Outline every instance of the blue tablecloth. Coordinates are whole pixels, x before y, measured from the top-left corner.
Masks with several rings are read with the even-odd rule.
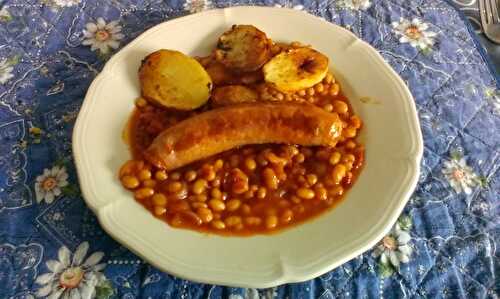
[[[216,1],[202,0],[9,0],[0,2],[0,298],[28,298],[49,296],[55,298],[273,298],[497,298],[500,291],[500,261],[497,243],[500,236],[500,151],[500,95],[497,75],[487,61],[463,15],[444,0],[324,0],[297,2],[249,0]],[[94,215],[87,208],[80,194],[71,152],[71,131],[87,87],[110,56],[146,29],[163,21],[200,10],[241,4],[280,6],[305,10],[347,28],[376,48],[408,84],[417,103],[425,145],[425,152],[418,187],[391,233],[377,247],[315,280],[262,290],[230,288],[199,284],[176,278],[155,269],[114,241],[100,228]]]

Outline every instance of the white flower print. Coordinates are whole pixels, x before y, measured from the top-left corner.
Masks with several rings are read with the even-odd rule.
[[[429,25],[420,21],[419,19],[415,18],[411,21],[401,18],[399,22],[392,23],[392,27],[394,28],[396,34],[400,36],[399,42],[404,43],[410,43],[411,46],[418,48],[422,50],[426,50],[432,47],[435,42],[435,38],[437,34],[431,31],[427,31]]]
[[[58,260],[47,260],[46,265],[50,272],[38,276],[35,282],[41,286],[36,293],[36,297],[46,297],[52,299],[65,298],[94,298],[96,285],[105,279],[104,275],[100,272],[106,267],[106,263],[99,263],[104,256],[104,252],[95,252],[85,259],[89,246],[88,242],[83,242],[77,248],[72,257],[69,249],[64,246],[59,249],[58,254]]]
[[[11,20],[12,20],[12,16],[8,10],[8,7],[10,6],[4,5],[0,10],[0,22],[7,22]]]
[[[409,262],[409,258],[412,253],[412,249],[409,243],[411,238],[408,232],[402,229],[399,223],[396,223],[390,233],[386,235],[375,249],[372,256],[380,257],[380,262],[385,265],[386,265],[390,262],[395,268],[399,267],[400,263],[405,263]]]
[[[304,10],[304,6],[302,5],[293,5],[289,3],[288,3],[284,5],[279,4],[275,4],[274,7],[281,8],[290,8],[296,10]]]
[[[82,1],[80,0],[53,0],[53,3],[58,6],[61,7],[70,7],[76,5],[77,5]]]
[[[65,167],[54,166],[52,169],[44,169],[44,173],[36,178],[35,189],[37,203],[45,200],[49,204],[53,202],[56,197],[62,193],[61,188],[68,185],[67,181],[68,177]]]
[[[500,92],[494,88],[488,87],[490,88],[486,88],[484,92],[487,98],[493,107],[493,113],[500,115]]]
[[[353,10],[364,10],[368,9],[371,5],[371,4],[370,0],[344,0],[342,4],[343,7]]]
[[[3,58],[0,62],[0,84],[4,84],[8,82],[8,81],[15,76],[12,74],[13,68],[12,66],[7,59]]]
[[[124,36],[121,32],[122,28],[116,20],[106,23],[102,17],[98,18],[96,23],[92,23],[90,22],[86,24],[86,28],[83,32],[85,38],[82,44],[91,46],[91,51],[99,50],[101,54],[107,54],[111,48],[116,50],[119,46],[120,42],[118,42],[124,38]]]
[[[472,193],[472,188],[478,184],[479,180],[478,176],[474,172],[472,168],[466,164],[465,158],[461,157],[463,158],[457,159],[453,159],[444,163],[444,167],[441,172],[444,174],[452,188],[458,193],[464,192],[464,193],[468,194]]]
[[[184,10],[188,11],[191,13],[195,13],[200,12],[207,9],[211,7],[212,4],[210,0],[186,0],[186,1],[183,5]]]

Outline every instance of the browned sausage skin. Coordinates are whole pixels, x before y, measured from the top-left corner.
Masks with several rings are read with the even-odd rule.
[[[160,168],[171,170],[230,149],[249,144],[279,143],[284,144],[295,144],[307,146],[335,146],[341,134],[342,122],[336,113],[330,113],[310,104],[282,103],[250,103],[234,105],[208,111],[185,120],[163,131],[153,142],[144,155],[151,163]]]

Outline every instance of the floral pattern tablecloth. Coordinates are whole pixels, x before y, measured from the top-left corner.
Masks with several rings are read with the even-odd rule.
[[[0,298],[240,298],[499,298],[500,255],[497,243],[500,237],[500,98],[498,77],[480,49],[469,24],[450,2],[442,0],[305,0],[292,2],[281,0],[170,0],[0,0]],[[71,134],[73,125],[88,86],[110,56],[147,28],[169,19],[206,9],[244,4],[287,7],[307,11],[347,28],[376,48],[400,75],[411,89],[418,107],[425,144],[425,151],[418,187],[392,231],[373,249],[330,272],[310,281],[262,290],[232,288],[194,283],[161,272],[144,262],[105,234],[81,198],[71,152]]]

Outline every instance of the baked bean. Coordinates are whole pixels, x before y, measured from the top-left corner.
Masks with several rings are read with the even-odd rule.
[[[327,198],[327,190],[323,187],[318,187],[316,188],[315,189],[315,194],[317,199],[320,200],[326,200]]]
[[[245,165],[246,169],[251,170],[255,170],[255,169],[257,165],[256,161],[254,159],[250,157],[245,159]]]
[[[156,171],[155,175],[155,179],[159,181],[163,181],[167,179],[168,177],[167,173],[163,170],[160,170]]]
[[[214,227],[214,228],[219,230],[227,228],[226,227],[226,226],[224,222],[220,220],[215,220],[211,222],[211,226]]]
[[[357,132],[357,130],[353,127],[348,127],[343,130],[342,131],[342,135],[346,138],[354,138],[356,136]]]
[[[243,194],[244,199],[250,199],[254,197],[254,192],[250,190],[249,190],[244,193]]]
[[[334,100],[333,103],[333,110],[338,113],[340,114],[344,114],[348,112],[348,105],[343,101],[338,100]]]
[[[281,214],[280,218],[280,222],[285,224],[290,222],[292,220],[293,216],[293,211],[289,209],[287,209]]]
[[[178,212],[190,210],[190,206],[189,205],[186,201],[182,200],[177,200],[177,201],[169,203],[168,207],[171,212],[176,213]]]
[[[146,180],[142,182],[142,186],[147,187],[154,188],[156,185],[156,181],[151,179],[147,179],[149,180]]]
[[[340,152],[335,151],[335,152],[332,153],[330,157],[329,162],[331,165],[335,165],[340,162],[341,156]]]
[[[180,179],[181,175],[179,172],[174,172],[172,173],[171,173],[169,177],[171,178],[169,179],[176,181]]]
[[[351,116],[349,120],[350,120],[350,125],[355,128],[358,129],[361,127],[362,123],[361,119],[356,115],[352,115],[354,116]]]
[[[213,166],[215,171],[218,171],[222,169],[224,164],[223,160],[222,159],[218,159],[214,162],[214,166]]]
[[[316,92],[320,93],[324,91],[324,85],[321,83],[317,83],[319,84],[316,84],[314,88]]]
[[[232,187],[232,192],[236,194],[241,194],[249,190],[249,179],[247,175],[242,171],[238,168],[234,168],[230,173],[231,177]]]
[[[220,187],[221,183],[221,179],[220,177],[216,177],[213,181],[210,182],[210,186],[214,188],[216,188]]]
[[[184,177],[187,182],[191,182],[195,180],[197,176],[197,175],[196,171],[192,170],[187,171],[184,175]]]
[[[284,99],[284,95],[281,93],[277,93],[275,96],[276,99],[280,101],[283,101]]]
[[[166,209],[164,206],[154,206],[153,211],[154,215],[159,216],[160,216],[166,213],[167,210]]]
[[[330,89],[329,94],[332,96],[336,96],[338,95],[340,90],[340,86],[336,83],[332,85]]]
[[[213,188],[210,193],[212,197],[212,198],[217,199],[222,199],[222,193],[219,188]]]
[[[126,188],[129,189],[134,189],[138,187],[140,183],[136,176],[126,175],[121,178],[122,185]]]
[[[313,104],[315,103],[317,99],[316,98],[312,96],[308,96],[306,100],[310,103]]]
[[[301,203],[301,199],[298,197],[294,195],[293,194],[290,198],[290,202],[291,201],[296,204],[297,204]]]
[[[277,177],[273,169],[268,167],[264,169],[262,174],[263,176],[264,181],[267,187],[272,190],[276,190],[278,187],[279,182]]]
[[[309,96],[314,96],[315,92],[314,88],[311,87],[306,90],[306,94]]]
[[[332,84],[330,83],[334,82],[334,80],[332,74],[329,73],[328,72],[323,80],[326,84]]]
[[[183,223],[183,221],[181,215],[178,213],[177,213],[172,217],[172,221],[171,219],[170,223],[172,226],[180,227]]]
[[[238,155],[234,154],[230,156],[230,166],[233,167],[237,167],[239,163],[240,159]]]
[[[150,170],[146,169],[141,169],[143,170],[139,171],[138,176],[139,180],[144,181],[150,179],[152,175]]]
[[[257,163],[261,166],[267,166],[269,162],[266,159],[263,155],[259,154],[256,159]]]
[[[228,216],[224,221],[227,227],[231,227],[236,226],[242,223],[242,218],[239,216]]]
[[[198,179],[193,183],[192,188],[192,192],[195,194],[200,194],[204,192],[207,185],[207,181],[203,179]]]
[[[134,195],[136,199],[141,200],[151,197],[155,193],[153,188],[144,187],[135,191]]]
[[[308,174],[306,177],[306,179],[309,185],[311,186],[317,183],[318,179],[318,177],[314,174]]]
[[[195,209],[204,208],[208,208],[208,205],[206,203],[202,202],[192,202],[191,205],[191,207]]]
[[[157,193],[152,196],[151,200],[153,204],[153,205],[157,206],[161,206],[165,207],[167,204],[167,198],[164,194],[160,193]]]
[[[354,149],[356,147],[356,143],[354,141],[350,140],[347,141],[347,143],[346,141],[344,146],[348,149]]]
[[[193,196],[193,200],[200,202],[206,202],[208,198],[209,197],[205,194],[198,194]]]
[[[342,158],[343,159],[341,159],[343,163],[353,163],[355,160],[355,156],[353,154],[347,153],[349,154],[345,154]]]
[[[244,217],[244,222],[246,225],[253,226],[257,226],[261,224],[262,223],[262,219],[258,217],[254,216]]]
[[[208,167],[203,167],[201,170],[202,176],[205,180],[209,182],[214,180],[216,177],[216,173],[212,166],[206,166]]]
[[[241,214],[247,215],[251,213],[251,207],[247,204],[243,204],[240,209],[240,211],[243,213]]]
[[[257,191],[257,198],[262,199],[264,199],[265,198],[267,193],[267,189],[264,187],[259,187],[259,189]]]
[[[298,190],[297,188],[296,195],[299,197],[303,199],[311,199],[315,197],[315,194],[313,190],[306,188],[299,188]]]
[[[274,153],[269,151],[265,153],[265,156],[268,161],[274,164],[286,164],[287,162],[287,160],[283,158],[279,157],[275,154]]]
[[[143,167],[145,162],[141,161],[129,160],[121,167],[119,173],[119,177],[123,177],[125,175],[129,175],[134,173],[135,172],[139,172]]]
[[[213,214],[211,210],[205,207],[201,207],[197,209],[196,212],[198,216],[203,222],[204,223],[208,223],[212,221],[213,219]]]
[[[183,216],[183,217],[187,219],[192,223],[199,226],[202,225],[203,222],[201,218],[195,213],[191,211],[183,211],[179,213]]]
[[[179,191],[183,188],[182,183],[178,182],[179,181],[175,181],[173,182],[169,182],[169,184],[167,186],[167,190],[172,193],[180,192]]]
[[[344,178],[343,183],[348,186],[349,185],[352,183],[353,173],[349,171]]]
[[[306,90],[299,90],[297,93],[298,95],[302,97],[306,96]]]
[[[332,112],[333,110],[334,109],[332,104],[327,104],[323,106],[323,109],[328,112]]]
[[[305,157],[307,158],[312,156],[313,155],[313,151],[309,148],[307,147],[303,147],[301,150],[301,151],[304,156]]]
[[[217,212],[225,210],[226,206],[224,202],[222,200],[216,199],[211,199],[208,203],[208,204],[213,211]]]
[[[297,163],[303,163],[305,160],[305,155],[301,153],[297,154],[294,158],[294,162]]]
[[[269,215],[271,216],[267,216],[265,221],[265,225],[267,229],[271,229],[276,228],[276,227],[278,224],[278,217],[274,215]]]
[[[329,192],[331,196],[341,196],[343,194],[344,190],[342,186],[338,185],[338,186],[333,187]]]
[[[226,209],[231,212],[239,209],[241,205],[241,201],[237,199],[233,199],[228,201],[227,201],[226,205]]]
[[[339,184],[342,180],[346,174],[347,169],[345,165],[341,164],[336,164],[332,171],[332,177],[335,183],[335,184]]]

